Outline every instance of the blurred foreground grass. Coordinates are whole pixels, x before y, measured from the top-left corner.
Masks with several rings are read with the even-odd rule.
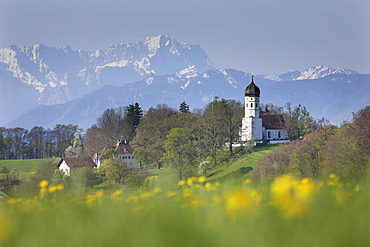
[[[157,186],[160,182],[139,191],[124,191],[118,190],[112,193],[96,192],[77,196],[59,186],[50,186],[45,182],[40,185],[40,194],[32,198],[14,198],[0,203],[0,246],[42,247],[47,246],[226,246],[368,246],[370,242],[370,208],[370,184],[354,185],[341,183],[338,177],[333,175],[325,181],[315,181],[308,179],[298,179],[291,175],[286,175],[278,178],[270,184],[256,184],[248,179],[242,184],[235,186],[206,182],[203,177],[180,181],[177,188],[171,189]]]

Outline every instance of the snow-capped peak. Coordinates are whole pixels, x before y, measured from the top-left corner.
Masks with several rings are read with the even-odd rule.
[[[358,74],[358,72],[351,70],[345,69],[341,69],[339,70],[327,67],[322,65],[317,65],[319,66],[313,67],[311,68],[302,72],[301,71],[301,75],[293,79],[296,80],[315,79],[316,79],[324,77],[329,75],[338,74],[342,74],[349,75]]]

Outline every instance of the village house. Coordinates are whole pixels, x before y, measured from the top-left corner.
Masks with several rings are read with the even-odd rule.
[[[124,140],[118,140],[116,145],[113,145],[105,146],[102,150],[95,154],[93,159],[98,168],[99,167],[104,164],[103,153],[108,149],[114,150],[116,157],[126,163],[126,164],[135,168],[141,168],[141,163],[134,154],[133,151],[134,151],[132,147]]]
[[[287,132],[284,128],[285,120],[283,115],[260,115],[260,91],[259,87],[255,85],[252,75],[252,82],[246,87],[245,92],[245,115],[242,120],[241,137],[241,142],[246,142],[252,140],[257,142],[261,142],[266,141],[270,143],[284,143],[289,142],[289,137]]]
[[[62,171],[66,175],[70,176],[73,174],[73,170],[77,169],[78,168],[86,167],[90,168],[92,173],[96,170],[95,169],[97,166],[94,161],[93,158],[89,157],[67,157],[67,158],[60,159],[62,160],[58,163],[58,169]]]

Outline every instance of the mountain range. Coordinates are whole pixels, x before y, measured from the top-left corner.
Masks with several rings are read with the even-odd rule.
[[[3,89],[0,93],[0,126],[31,128],[35,126],[53,127],[57,124],[76,124],[85,129],[91,126],[105,109],[123,106],[136,102],[145,110],[158,104],[166,104],[177,109],[183,100],[193,108],[202,108],[212,100],[212,96],[243,101],[244,97],[244,88],[251,82],[251,74],[233,69],[217,69],[201,46],[180,43],[175,39],[164,35],[149,37],[134,43],[122,43],[103,49],[89,52],[80,50],[74,51],[69,45],[58,49],[41,45],[21,47],[11,46],[0,49],[0,84]],[[272,74],[255,76],[255,83],[261,88],[261,103],[272,103],[283,107],[288,101],[293,105],[304,104],[314,118],[325,118],[336,124],[352,119],[352,114],[370,103],[370,75],[360,73],[347,69],[334,69],[319,65],[303,71],[290,71],[281,75]]]

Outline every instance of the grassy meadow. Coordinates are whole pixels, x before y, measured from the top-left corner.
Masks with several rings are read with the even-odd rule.
[[[226,164],[211,171],[208,177],[194,177],[179,181],[168,175],[165,169],[149,178],[144,186],[137,190],[119,189],[111,192],[95,191],[84,194],[78,194],[59,185],[51,185],[46,181],[40,182],[38,195],[27,198],[14,198],[0,202],[0,247],[85,246],[226,246],[326,246],[368,246],[370,242],[368,231],[370,227],[370,183],[354,184],[343,183],[340,178],[333,174],[323,180],[299,179],[290,174],[279,177],[269,184],[256,183],[249,178],[262,155],[271,151],[275,147],[265,147],[250,154],[238,155]]]
[[[43,159],[27,159],[23,160],[0,160],[0,168],[6,166],[11,173],[15,168],[19,174],[19,178],[22,180],[30,178],[37,170],[41,163],[42,163]],[[0,174],[0,178],[1,176],[3,174]]]

